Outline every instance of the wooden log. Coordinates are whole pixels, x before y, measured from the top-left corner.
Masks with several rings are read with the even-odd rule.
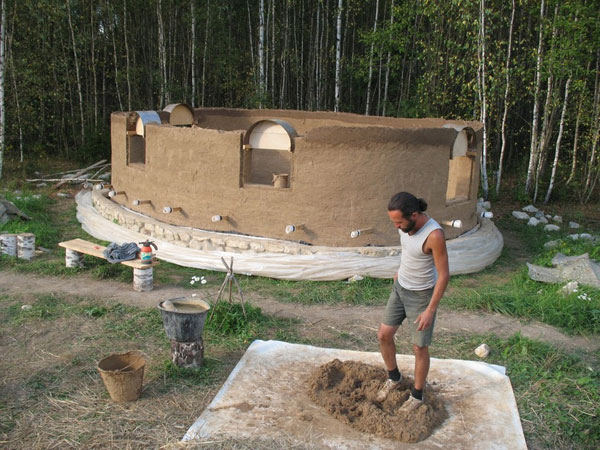
[[[133,268],[133,290],[140,292],[147,292],[153,290],[153,271],[152,267],[148,267],[150,268],[144,269]]]
[[[84,266],[84,254],[70,249],[66,249],[65,256],[66,267],[75,268]]]
[[[9,256],[17,257],[17,235],[15,234],[5,233],[0,235],[0,253]]]
[[[60,182],[54,185],[53,188],[56,189],[64,184],[68,182],[72,179],[78,178],[89,170],[97,167],[107,162],[105,161],[107,160],[101,160],[90,166],[77,172],[71,177],[67,178]]]
[[[171,340],[171,359],[174,364],[180,367],[187,368],[199,368],[202,366],[204,353],[203,341],[202,337],[199,341],[187,343]]]
[[[22,233],[17,235],[17,257],[21,259],[30,260],[33,258],[35,251],[35,235],[31,233]]]

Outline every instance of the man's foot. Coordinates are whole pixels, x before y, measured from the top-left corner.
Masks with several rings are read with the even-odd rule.
[[[400,378],[396,381],[395,381],[391,379],[387,379],[383,386],[378,392],[376,397],[376,401],[379,402],[383,402],[387,397],[391,391],[397,388],[402,380],[402,376],[400,376]]]
[[[409,397],[400,409],[401,411],[406,412],[411,412],[415,410],[424,404],[423,400],[419,400],[411,395]]]

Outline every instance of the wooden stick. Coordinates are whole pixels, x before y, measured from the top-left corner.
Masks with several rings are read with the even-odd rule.
[[[58,183],[53,186],[53,190],[58,188],[69,181],[70,180],[79,177],[85,173],[89,170],[97,167],[105,163],[106,163],[106,159],[99,161],[90,166],[85,168],[86,169],[82,169],[76,173],[70,178],[68,178]]]

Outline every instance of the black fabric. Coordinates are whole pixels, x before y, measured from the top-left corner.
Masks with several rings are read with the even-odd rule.
[[[401,374],[398,369],[397,366],[394,370],[390,371],[388,371],[388,378],[392,380],[393,381],[399,381],[401,378]]]
[[[422,400],[423,398],[423,390],[418,390],[413,387],[411,389],[411,395],[418,400]]]

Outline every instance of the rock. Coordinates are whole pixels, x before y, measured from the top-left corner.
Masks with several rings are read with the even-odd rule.
[[[546,224],[548,224],[548,219],[546,217],[542,217],[538,219],[539,221],[539,223]]]
[[[40,188],[42,187],[46,187],[47,185],[47,183],[43,182],[36,184],[36,187]]]
[[[485,202],[481,202],[480,204],[484,209],[489,210],[491,209],[491,203],[488,201],[483,201]]]
[[[522,208],[522,210],[527,212],[532,213],[538,212],[538,208],[532,205],[525,206],[527,207]]]
[[[544,212],[540,210],[535,213],[535,218],[539,220],[540,219],[544,217]]]
[[[536,226],[540,223],[539,222],[535,217],[531,217],[528,222],[527,225],[530,226]]]
[[[548,249],[557,247],[558,246],[559,246],[561,241],[559,240],[551,240],[553,241],[549,241],[544,244],[544,247]]]
[[[578,223],[571,221],[569,223],[569,228],[577,229],[581,227],[580,226]]]
[[[488,345],[484,343],[483,343],[475,349],[474,353],[479,357],[481,358],[485,358],[489,355],[490,351],[490,349]]]
[[[581,233],[580,235],[579,233],[579,238],[582,239],[588,240],[592,240],[594,239],[592,235],[588,233]]]
[[[350,282],[355,282],[360,281],[364,279],[362,276],[356,274],[349,278],[348,279],[347,281]]]
[[[546,224],[544,228],[545,231],[559,231],[560,229],[560,227],[556,225],[550,224]]]
[[[519,211],[513,211],[512,214],[516,219],[523,220],[529,220],[530,216],[526,213]]]
[[[571,235],[567,236],[573,240],[578,240],[580,236],[579,234],[569,234]]]
[[[556,214],[553,218],[552,216],[552,220],[557,223],[562,223],[563,221],[561,216],[557,215]]]
[[[32,305],[26,304],[25,304],[21,306],[21,309],[24,310],[30,310],[32,309]]]
[[[545,218],[549,220],[552,219],[552,215],[548,214],[545,214]]]
[[[7,200],[0,196],[0,224],[4,224],[13,219],[20,218],[30,220],[30,217],[28,216],[19,209],[11,202]]]
[[[587,253],[577,256],[569,257],[559,253],[553,258],[552,263],[556,268],[548,268],[534,265],[527,263],[530,278],[534,280],[549,283],[559,283],[563,282],[576,281],[580,284],[596,288],[600,288],[600,264],[592,261]]]
[[[578,289],[579,285],[577,281],[570,281],[565,285],[558,291],[564,295],[569,295],[573,293],[578,291]]]
[[[60,192],[56,194],[57,197],[66,198],[71,198],[72,196],[71,194],[62,192]]]

